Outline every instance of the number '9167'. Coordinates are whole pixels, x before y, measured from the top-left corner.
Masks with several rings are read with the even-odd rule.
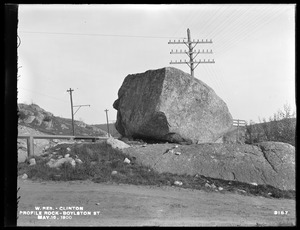
[[[288,211],[274,211],[274,215],[287,215],[288,213]]]

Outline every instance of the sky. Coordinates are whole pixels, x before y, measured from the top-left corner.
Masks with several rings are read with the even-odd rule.
[[[169,40],[187,39],[187,29],[190,29],[191,39],[212,39],[213,44],[197,44],[196,49],[212,49],[214,54],[198,54],[197,60],[211,58],[215,60],[214,64],[199,64],[193,73],[195,77],[209,85],[226,104],[233,118],[257,122],[263,118],[267,119],[288,103],[294,111],[296,107],[295,100],[295,4],[203,4],[111,5],[82,5],[20,4],[19,9],[18,35],[20,39],[18,50],[18,103],[34,103],[57,116],[71,118],[70,94],[67,90],[72,89],[73,106],[86,105],[90,106],[74,107],[74,120],[81,120],[88,124],[99,124],[106,123],[106,114],[104,110],[108,109],[108,122],[115,122],[117,112],[112,106],[125,77],[129,74],[142,73],[148,70],[166,67],[174,67],[190,74],[188,64],[170,64],[170,61],[189,59],[186,54],[170,54],[171,50],[187,49],[184,44],[168,44]]]

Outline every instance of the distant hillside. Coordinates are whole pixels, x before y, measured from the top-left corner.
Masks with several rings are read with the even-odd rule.
[[[118,131],[117,131],[115,127],[115,123],[109,123],[109,132],[113,137],[117,138],[121,137],[121,136]],[[96,127],[100,129],[106,131],[104,132],[108,132],[107,124],[95,124],[97,125],[93,125],[91,126]]]
[[[55,135],[72,135],[72,119],[63,118],[55,116],[51,113],[46,111],[38,106],[39,105],[34,104],[26,105],[28,104],[18,103],[19,111],[19,117],[18,124],[29,127],[44,133]],[[74,125],[75,135],[81,136],[106,136],[107,132],[95,126],[88,125],[81,121],[74,120]]]

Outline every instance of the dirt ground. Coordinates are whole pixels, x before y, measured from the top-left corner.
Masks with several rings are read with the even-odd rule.
[[[258,225],[269,226],[274,226],[295,225],[296,220],[295,215],[295,200],[271,199],[261,197],[245,196],[238,194],[214,192],[209,193],[204,191],[185,189],[177,187],[162,187],[108,184],[106,183],[94,183],[90,181],[56,182],[39,182],[28,180],[18,179],[18,186],[20,190],[18,194],[20,196],[18,212],[18,226],[254,226]],[[62,213],[66,211],[70,212],[67,207],[75,207],[82,210],[78,211],[72,210],[73,213]],[[37,207],[45,209],[40,213],[31,213]],[[275,215],[273,211],[282,211],[282,214]]]

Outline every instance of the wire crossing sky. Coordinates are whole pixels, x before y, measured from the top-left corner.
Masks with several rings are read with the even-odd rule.
[[[295,110],[295,4],[221,4],[127,5],[24,5],[20,4],[18,34],[21,43],[18,49],[19,74],[18,87],[18,103],[35,103],[57,116],[71,118],[69,96],[66,89],[73,88],[73,105],[87,104],[92,105],[77,112],[74,120],[80,119],[89,124],[106,123],[106,115],[104,110],[108,109],[109,121],[116,121],[116,112],[111,105],[117,98],[118,90],[127,75],[170,66],[178,68],[190,74],[188,65],[170,65],[171,60],[187,59],[186,55],[171,55],[169,51],[177,49],[187,49],[184,45],[168,45],[169,39],[186,39],[188,27],[191,33],[191,39],[212,39],[213,45],[199,44],[195,49],[213,49],[213,54],[198,55],[199,59],[214,59],[216,64],[200,65],[195,69],[194,76],[209,85],[225,102],[234,118],[258,122],[260,118],[268,118],[288,103]]]

